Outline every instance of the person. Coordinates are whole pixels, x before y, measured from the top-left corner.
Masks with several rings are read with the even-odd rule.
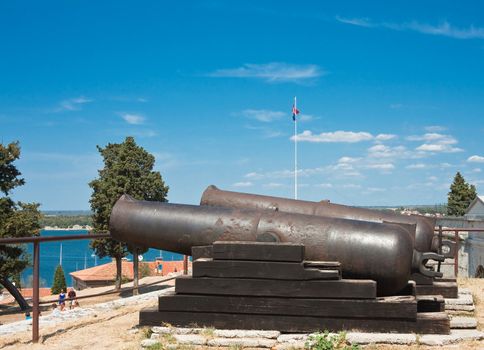
[[[59,304],[61,311],[63,311],[65,307],[66,292],[65,288],[64,291],[63,289],[59,295]]]
[[[32,319],[32,318],[29,311],[28,310],[25,314],[25,319],[28,320]]]
[[[68,292],[67,296],[69,300],[69,309],[72,309],[79,305],[78,304],[76,298],[76,293],[73,288],[70,288],[69,292]]]
[[[56,303],[52,303],[51,307],[53,311],[52,310],[52,315],[56,316],[56,317],[60,316],[60,312],[59,308],[58,308]]]

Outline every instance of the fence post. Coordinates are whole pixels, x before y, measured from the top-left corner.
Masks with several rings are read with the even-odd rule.
[[[439,225],[438,236],[438,254],[441,255],[442,253],[442,236],[443,232],[442,231],[442,225]],[[440,272],[441,268],[441,263],[440,261],[438,262],[437,271]]]
[[[454,258],[454,273],[456,278],[458,277],[459,261],[458,254],[459,256],[459,242],[460,244],[459,231],[457,230],[454,231],[455,235],[455,238],[456,246]]]
[[[133,295],[138,295],[139,293],[138,286],[139,288],[139,258],[138,254],[139,252],[138,248],[134,248],[133,257]]]
[[[186,255],[184,255],[183,260],[183,274],[186,275],[188,274],[188,256]]]
[[[33,287],[33,298],[32,331],[32,343],[38,343],[39,339],[39,243],[35,241],[33,243]]]

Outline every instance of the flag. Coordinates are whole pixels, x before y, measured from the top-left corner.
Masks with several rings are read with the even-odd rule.
[[[293,121],[296,121],[296,116],[301,112],[295,107],[297,106],[293,105],[292,112],[292,117]]]

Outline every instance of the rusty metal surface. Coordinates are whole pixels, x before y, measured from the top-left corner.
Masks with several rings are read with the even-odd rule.
[[[137,201],[124,194],[113,207],[110,220],[110,231],[113,238],[136,245],[167,250],[189,255],[193,246],[208,245],[216,241],[268,241],[301,243],[306,246],[305,259],[313,260],[340,261],[344,278],[372,279],[377,281],[379,295],[393,295],[406,286],[412,270],[425,270],[424,262],[427,258],[420,252],[414,251],[414,235],[415,225],[363,221],[263,210],[187,205],[142,201]]]
[[[238,208],[252,208],[320,216],[350,219],[363,221],[386,222],[412,224],[416,224],[415,241],[415,250],[422,252],[438,252],[438,238],[434,239],[434,233],[435,219],[427,217],[414,215],[410,216],[368,209],[330,203],[327,201],[315,202],[275,197],[220,190],[215,186],[212,185],[207,187],[202,196],[200,204],[203,206],[216,206]]]

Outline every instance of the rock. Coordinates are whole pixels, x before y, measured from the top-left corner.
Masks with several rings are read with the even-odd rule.
[[[155,326],[151,328],[152,332],[158,334],[169,334],[173,333],[173,328],[171,327],[161,327]]]
[[[473,317],[452,316],[450,321],[450,325],[451,329],[473,329],[477,328],[477,320]]]
[[[349,342],[359,344],[381,343],[396,344],[411,344],[415,343],[417,339],[415,334],[410,334],[388,333],[366,333],[354,332],[350,332],[346,334],[346,340]]]
[[[280,343],[275,346],[275,350],[287,350],[300,349],[304,349],[305,347],[305,341],[298,341],[294,340],[293,342],[287,343]]]
[[[444,299],[446,307],[448,305],[472,305],[474,304],[472,295],[461,295],[457,298],[446,298]]]
[[[245,348],[249,347],[260,348],[258,347],[267,348],[273,348],[276,344],[276,339],[258,338],[215,338],[208,340],[207,345],[212,346],[221,347],[225,347],[240,346]]]
[[[462,341],[473,340],[480,340],[484,339],[484,332],[479,331],[475,330],[451,330],[451,333],[448,335],[422,335],[419,339],[419,343],[423,345],[440,346],[454,343]]]
[[[145,339],[141,341],[141,346],[144,347],[149,347],[157,344],[160,343],[158,340],[150,339]]]
[[[281,334],[277,339],[278,342],[281,343],[289,343],[304,342],[307,340],[308,336],[307,334]]]
[[[462,311],[466,311],[470,312],[475,310],[475,309],[474,305],[470,305],[454,304],[446,304],[445,307],[446,310]]]
[[[213,334],[215,337],[230,338],[265,338],[274,339],[280,336],[280,331],[273,331],[251,330],[214,330]]]
[[[196,334],[174,334],[173,336],[179,344],[196,345],[204,345],[207,343],[207,339],[204,337],[200,335]]]
[[[135,328],[128,330],[128,334],[135,334],[139,333],[139,329]]]

